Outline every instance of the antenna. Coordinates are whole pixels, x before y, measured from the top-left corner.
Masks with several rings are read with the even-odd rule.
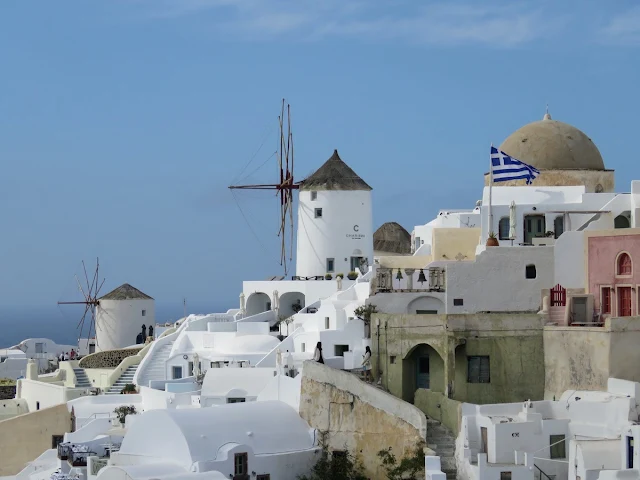
[[[280,133],[278,157],[279,183],[271,184],[239,185],[231,185],[228,189],[265,190],[275,190],[280,200],[280,214],[278,235],[281,239],[281,248],[280,263],[284,268],[285,277],[288,272],[287,256],[291,262],[294,236],[293,225],[293,190],[299,189],[299,185],[294,182],[294,162],[293,135],[291,129],[291,121],[290,106],[283,98],[281,112],[278,121]],[[286,238],[287,228],[290,228],[290,236],[289,255],[287,255],[287,242]]]
[[[95,334],[96,309],[100,304],[98,297],[101,289],[104,283],[105,279],[99,280],[99,260],[97,257],[95,271],[90,284],[84,260],[82,263],[86,285],[86,291],[76,274],[75,278],[78,288],[84,299],[83,301],[59,301],[57,305],[85,305],[85,309],[77,327],[80,331],[79,338],[82,338],[82,333],[87,315],[90,314],[89,323],[89,332],[87,340],[87,346],[93,329]]]

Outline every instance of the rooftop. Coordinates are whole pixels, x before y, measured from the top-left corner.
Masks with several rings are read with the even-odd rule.
[[[354,191],[362,190],[369,191],[373,189],[349,167],[339,156],[335,149],[333,155],[314,173],[300,183],[300,190],[331,190]]]
[[[140,299],[153,300],[153,298],[134,287],[127,283],[125,283],[100,298],[100,300],[123,300]]]

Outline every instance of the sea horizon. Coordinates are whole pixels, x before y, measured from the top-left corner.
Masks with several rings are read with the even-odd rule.
[[[77,327],[85,308],[76,306],[65,307],[42,305],[35,306],[0,306],[0,349],[13,346],[28,338],[48,338],[59,344],[77,345],[81,330]],[[175,322],[183,317],[184,309],[182,303],[155,303],[155,323]],[[187,315],[192,314],[217,313],[224,312],[232,308],[238,308],[231,302],[187,302]],[[82,330],[82,337],[87,338],[89,321],[85,320]]]

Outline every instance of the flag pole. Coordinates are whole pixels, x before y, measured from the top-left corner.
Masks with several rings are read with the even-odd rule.
[[[491,152],[493,148],[493,144],[491,142],[490,155],[490,159],[489,182],[489,198],[488,219],[489,223],[488,227],[488,235],[492,232],[493,221],[492,208],[492,192],[493,176],[492,169],[493,165],[492,163]]]

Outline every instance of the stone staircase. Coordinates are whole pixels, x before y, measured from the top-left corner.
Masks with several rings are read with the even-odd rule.
[[[93,387],[83,368],[73,368],[76,378],[75,386],[78,388],[84,388]]]
[[[565,325],[565,312],[566,306],[553,306],[549,308],[549,323],[560,325]]]
[[[120,394],[121,390],[128,384],[133,384],[133,378],[138,367],[138,365],[134,365],[128,367],[121,375],[118,380],[104,393],[108,395]]]
[[[441,471],[446,474],[448,480],[455,480],[457,476],[457,472],[455,460],[455,435],[438,421],[431,418],[427,418],[427,447],[436,452],[436,455],[440,457],[441,463]]]
[[[149,381],[160,380],[167,380],[166,363],[169,357],[174,342],[168,342],[168,343],[159,348],[158,351],[154,352],[149,364],[143,372],[139,375],[138,384],[142,386],[149,386]]]

